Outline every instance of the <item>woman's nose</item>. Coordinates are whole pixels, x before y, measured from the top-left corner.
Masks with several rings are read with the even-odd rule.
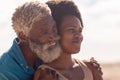
[[[76,32],[74,35],[74,36],[79,38],[82,39],[83,39],[83,36],[81,32]]]

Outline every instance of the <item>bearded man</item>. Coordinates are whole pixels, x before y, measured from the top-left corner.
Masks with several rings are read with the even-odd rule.
[[[15,38],[12,45],[10,49],[1,56],[0,61],[0,80],[31,80],[33,79],[33,75],[37,67],[41,64],[42,64],[42,61],[46,63],[50,62],[54,60],[60,55],[61,49],[58,43],[59,36],[57,34],[56,24],[52,17],[51,12],[49,8],[45,3],[41,3],[37,1],[33,1],[31,2],[27,2],[17,8],[13,15],[12,20],[12,25],[15,32],[16,32],[17,38]]]

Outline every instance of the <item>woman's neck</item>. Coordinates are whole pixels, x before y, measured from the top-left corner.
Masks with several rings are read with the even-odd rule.
[[[56,69],[68,69],[72,68],[72,67],[74,64],[74,62],[73,62],[71,54],[65,53],[61,53],[60,57],[52,62],[47,64],[48,65]]]

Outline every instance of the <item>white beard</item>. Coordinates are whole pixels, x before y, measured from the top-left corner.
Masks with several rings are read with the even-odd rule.
[[[48,47],[49,49],[49,45],[47,44],[43,45],[39,45],[34,42],[30,41],[29,40],[29,45],[32,51],[45,63],[48,63],[53,61],[59,57],[61,52],[62,51],[60,46],[58,42],[57,43],[56,47],[52,49],[49,50]]]

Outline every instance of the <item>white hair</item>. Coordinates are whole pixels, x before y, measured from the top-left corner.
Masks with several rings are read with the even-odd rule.
[[[21,32],[25,35],[27,36],[32,26],[35,21],[40,20],[44,17],[50,15],[51,15],[51,13],[50,9],[47,5],[47,4],[39,2],[40,1],[30,1],[32,2],[27,2],[21,6],[20,5],[17,9],[16,7],[16,10],[13,15],[12,20],[12,25],[17,35]]]
[[[50,50],[49,49],[48,50],[49,46],[48,44],[41,45],[37,44],[36,43],[29,40],[29,44],[31,49],[38,57],[39,58],[45,63],[49,63],[57,59],[60,55],[62,50],[60,45],[58,41],[56,44],[56,47]]]

